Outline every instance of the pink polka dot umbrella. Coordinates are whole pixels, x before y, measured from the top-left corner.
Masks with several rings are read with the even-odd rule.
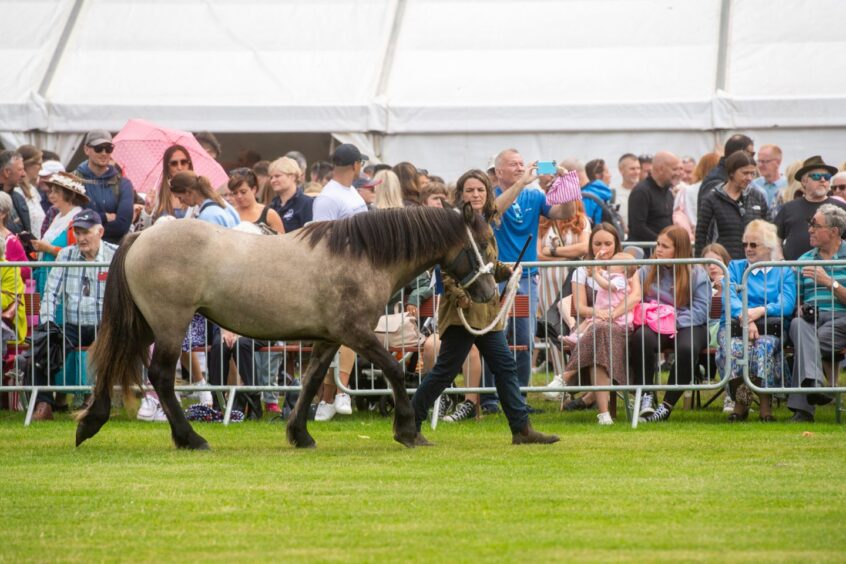
[[[130,119],[115,137],[113,158],[122,168],[124,176],[131,180],[136,191],[144,193],[152,193],[156,191],[161,180],[163,170],[162,161],[166,149],[175,144],[184,146],[188,151],[195,172],[210,179],[212,187],[218,187],[228,181],[228,176],[219,163],[210,157],[193,135],[189,132],[166,128],[141,119]]]

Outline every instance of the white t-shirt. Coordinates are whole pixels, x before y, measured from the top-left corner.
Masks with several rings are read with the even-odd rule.
[[[313,202],[313,221],[336,220],[367,211],[367,205],[356,189],[352,187],[346,187],[334,180],[330,180]]]

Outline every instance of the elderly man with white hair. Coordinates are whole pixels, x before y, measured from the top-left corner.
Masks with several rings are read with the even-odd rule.
[[[806,261],[810,264],[801,269],[799,294],[802,305],[799,316],[793,319],[790,326],[790,336],[795,348],[792,386],[816,388],[825,385],[823,362],[835,360],[833,371],[830,364],[826,367],[835,381],[838,373],[835,355],[846,347],[846,270],[846,266],[815,266],[812,261],[846,260],[846,243],[841,239],[846,230],[846,211],[832,204],[824,204],[816,211],[809,223],[810,242],[813,248],[799,257],[799,261]],[[815,405],[824,405],[832,401],[831,396],[822,393],[790,394],[788,406],[794,413],[792,422],[814,422]]]
[[[51,332],[51,346],[62,347],[64,341],[69,348],[91,345],[102,317],[104,296],[108,268],[91,266],[68,268],[58,266],[51,268],[42,298],[40,315],[42,323],[33,333],[33,342],[37,339],[37,333]],[[77,243],[64,248],[58,253],[57,262],[111,262],[117,247],[102,240],[104,229],[99,213],[89,209],[78,213],[73,220],[73,230]],[[47,373],[46,350],[34,347],[32,362],[34,369],[25,371],[27,375],[32,374],[35,386],[47,386],[53,374]],[[50,392],[38,392],[33,420],[49,420],[53,418],[53,398]],[[55,326],[58,307],[62,306],[64,321],[62,327]]]

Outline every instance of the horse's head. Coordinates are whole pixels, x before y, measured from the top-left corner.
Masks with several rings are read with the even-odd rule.
[[[458,282],[458,286],[465,290],[472,301],[479,303],[485,303],[493,297],[497,287],[493,274],[493,264],[487,261],[486,251],[493,238],[493,232],[481,216],[473,211],[469,204],[465,204],[461,212],[468,235],[461,249],[453,256],[447,258],[445,271]]]

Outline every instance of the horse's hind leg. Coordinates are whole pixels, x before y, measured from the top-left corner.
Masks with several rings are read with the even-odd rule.
[[[76,446],[97,434],[104,424],[109,420],[111,407],[111,390],[107,389],[103,389],[100,393],[92,397],[92,402],[79,417],[76,435]]]
[[[357,346],[348,342],[357,352],[369,359],[380,368],[388,381],[393,391],[395,407],[394,416],[394,439],[407,447],[412,447],[416,446],[417,433],[414,412],[405,388],[404,369],[370,332],[361,337],[361,343]]]
[[[159,400],[171,427],[173,441],[177,448],[183,448],[197,450],[205,450],[210,449],[207,441],[194,431],[187,419],[176,397],[174,389],[175,381],[175,369],[180,350],[181,338],[179,344],[163,346],[156,344],[149,368],[149,380],[159,396]]]
[[[289,443],[299,448],[311,448],[315,446],[315,442],[307,430],[307,422],[310,404],[312,400],[323,381],[325,375],[339,347],[338,343],[331,343],[320,341],[314,343],[312,353],[303,380],[303,387],[295,407],[289,417],[287,428],[287,436]]]

